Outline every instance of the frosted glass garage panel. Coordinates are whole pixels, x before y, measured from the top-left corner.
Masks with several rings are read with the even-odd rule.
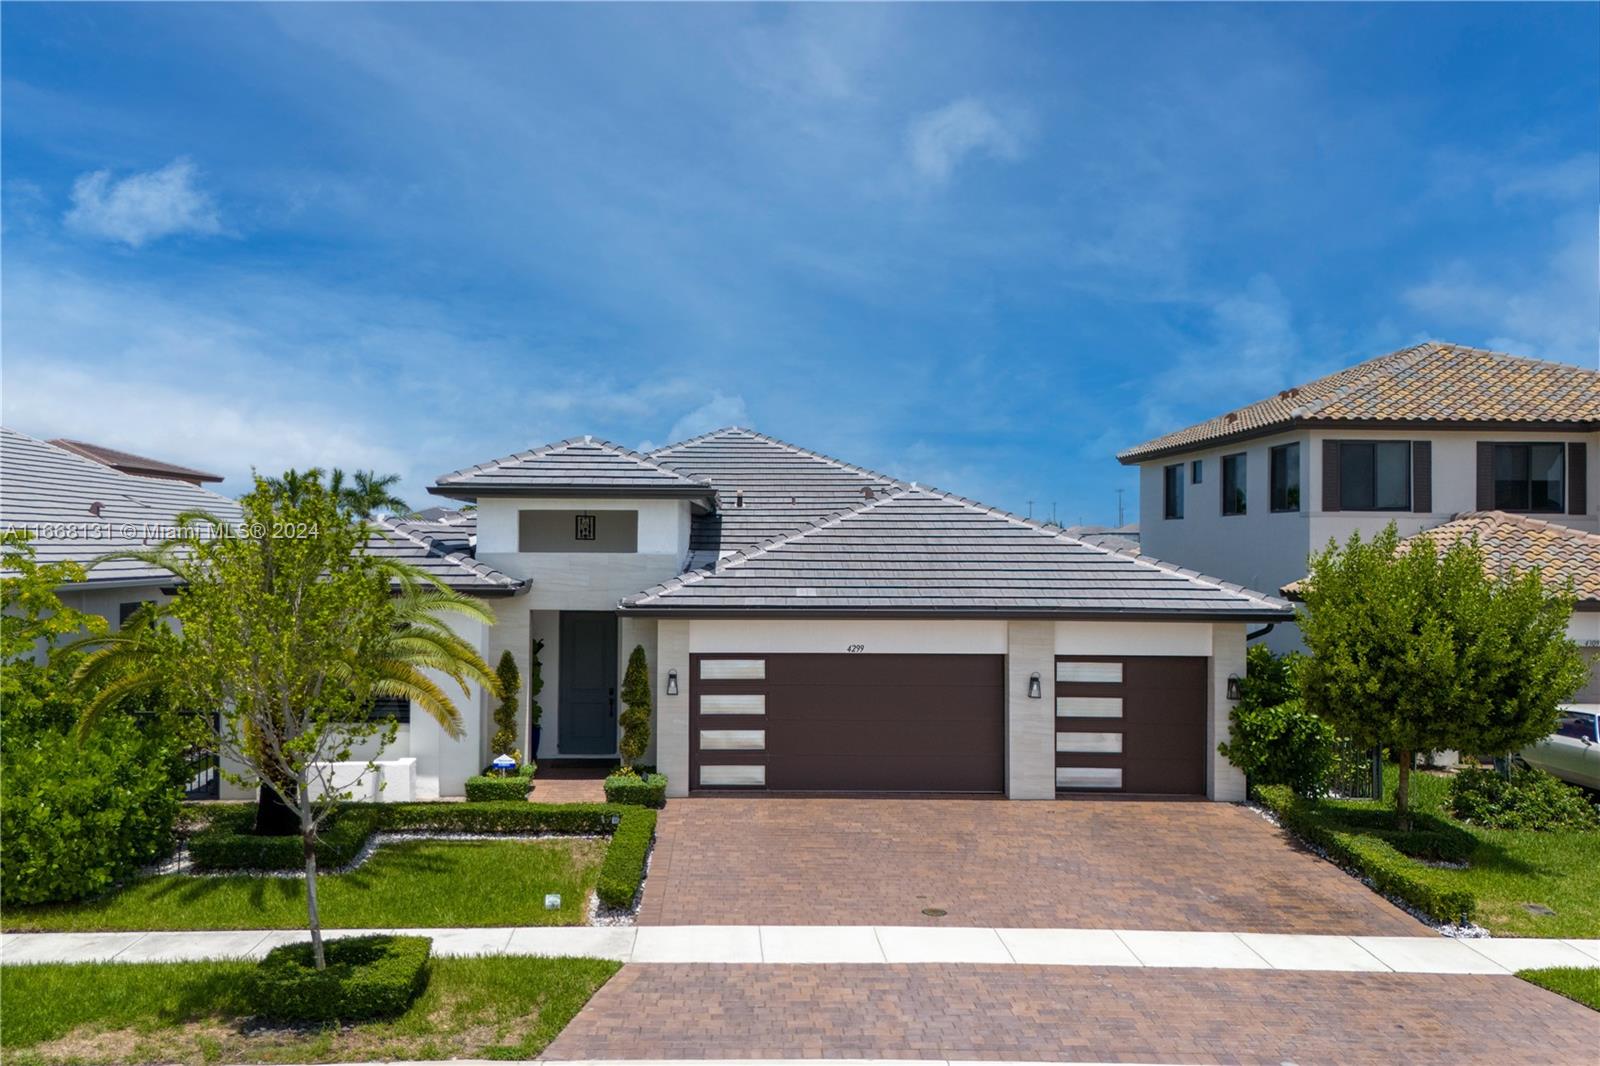
[[[765,696],[761,694],[707,694],[700,697],[700,711],[702,715],[740,715],[745,714],[760,715],[765,713]]]
[[[1123,679],[1122,662],[1058,662],[1056,668],[1056,679],[1060,682],[1103,683],[1121,683]]]
[[[764,659],[707,659],[700,662],[700,678],[704,680],[760,680],[765,678]]]
[[[1056,715],[1062,717],[1079,717],[1119,719],[1123,717],[1123,700],[1118,697],[1056,697]]]
[[[700,730],[700,746],[702,751],[718,750],[762,751],[765,745],[765,730]]]
[[[1058,767],[1056,771],[1056,783],[1058,788],[1100,788],[1113,789],[1122,787],[1122,770],[1118,768],[1088,767]]]
[[[765,767],[758,765],[709,765],[701,764],[699,771],[699,784],[703,786],[765,786]]]
[[[1066,753],[1084,753],[1117,754],[1122,752],[1123,733],[1118,732],[1057,732],[1056,751]]]

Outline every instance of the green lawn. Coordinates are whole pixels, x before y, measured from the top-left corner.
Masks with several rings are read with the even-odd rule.
[[[438,1060],[453,1058],[531,1059],[538,1055],[620,965],[603,959],[488,957],[434,959],[428,989],[406,1013],[392,1020],[341,1027],[257,1028],[246,1023],[250,1012],[239,986],[253,962],[44,964],[0,967],[0,1052],[8,1066],[54,1063],[277,1063],[352,1062],[387,1059]]]
[[[318,878],[320,912],[326,928],[580,925],[608,843],[601,839],[407,841],[385,844],[359,869]],[[139,880],[101,900],[5,909],[2,925],[9,931],[149,930],[295,928],[306,925],[304,879],[238,875],[207,877],[177,874]],[[561,893],[561,909],[548,911],[542,906],[545,893]]]
[[[1573,938],[1600,937],[1600,833],[1572,831],[1545,832],[1494,830],[1463,826],[1479,842],[1466,869],[1434,868],[1415,861],[1410,872],[1418,879],[1441,888],[1466,889],[1478,899],[1477,922],[1496,935]],[[1448,817],[1446,776],[1418,772],[1411,776],[1413,809]],[[1336,801],[1322,805],[1336,818],[1339,808],[1371,809],[1371,801]],[[1397,781],[1397,767],[1386,767],[1385,806],[1391,806]],[[1524,904],[1535,904],[1555,911],[1552,915],[1533,914]]]
[[[1600,968],[1561,967],[1555,968],[1518,971],[1516,976],[1583,1004],[1600,1012]]]

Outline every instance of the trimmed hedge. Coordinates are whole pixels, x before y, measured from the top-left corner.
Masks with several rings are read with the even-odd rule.
[[[1432,828],[1403,833],[1396,830],[1347,831],[1319,813],[1317,801],[1298,798],[1288,786],[1260,786],[1254,790],[1256,799],[1279,819],[1283,826],[1324,852],[1335,862],[1370,880],[1379,892],[1401,900],[1432,919],[1443,923],[1462,923],[1474,919],[1477,901],[1470,891],[1438,888],[1417,878],[1409,868],[1415,860],[1406,857],[1399,844],[1423,853],[1431,847],[1436,855],[1465,858],[1471,850],[1460,851],[1461,844],[1452,833]],[[1386,811],[1358,812],[1341,809],[1336,818],[1359,824],[1368,818],[1387,819]],[[1449,827],[1471,842],[1470,833]],[[1413,816],[1417,821],[1430,822],[1425,816]]]
[[[643,777],[631,774],[615,774],[606,778],[604,782],[605,797],[608,803],[633,805],[658,809],[665,807],[667,780],[665,774],[651,773]]]
[[[526,764],[512,774],[506,775],[488,773],[467,778],[465,785],[465,797],[470,802],[518,801],[526,799],[531,788],[535,767],[531,764]]]
[[[427,937],[376,935],[324,941],[326,969],[315,970],[310,942],[281,946],[270,951],[253,972],[250,987],[252,1001],[261,1016],[279,1021],[302,1022],[356,1021],[393,1016],[404,1012],[427,987],[431,940]]]
[[[230,870],[278,870],[299,869],[304,866],[302,840],[298,834],[287,836],[259,836],[251,833],[256,807],[248,806],[220,808],[210,813],[209,825],[189,837],[190,854],[196,868],[209,871]],[[363,805],[349,805],[332,816],[319,830],[316,851],[319,867],[334,868],[347,865],[355,859],[368,839],[380,826],[375,812]]]
[[[526,834],[611,835],[611,840],[598,877],[597,894],[605,906],[630,908],[641,886],[657,820],[655,810],[629,805],[601,804],[543,804],[505,801],[480,802],[347,803],[322,830],[318,845],[319,865],[340,866],[351,861],[374,831],[415,832],[428,831],[485,834]],[[197,868],[212,870],[289,870],[303,867],[300,837],[256,837],[248,834],[255,808],[246,806],[216,809],[207,828],[191,836],[190,847]]]
[[[649,850],[654,837],[657,815],[653,810],[639,807],[624,807],[599,874],[597,892],[599,900],[608,907],[623,909],[631,907],[644,879]]]

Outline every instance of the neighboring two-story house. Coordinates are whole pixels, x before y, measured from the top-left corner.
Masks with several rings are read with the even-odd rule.
[[[1473,514],[1481,519],[1450,527],[1498,538],[1493,560],[1503,568],[1543,566],[1550,575],[1576,576],[1580,599],[1570,632],[1582,646],[1600,647],[1600,604],[1584,591],[1600,571],[1600,475],[1600,371],[1453,345],[1430,342],[1379,357],[1120,452],[1119,461],[1140,469],[1140,532],[1142,549],[1158,557],[1260,589],[1278,590],[1306,575],[1308,555],[1358,532],[1369,538],[1392,521],[1406,538]],[[1278,651],[1300,646],[1297,629],[1278,625],[1266,640]],[[1495,521],[1491,512],[1534,521]]]

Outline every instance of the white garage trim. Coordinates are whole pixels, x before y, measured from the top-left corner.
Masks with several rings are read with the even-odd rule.
[[[1183,622],[1105,622],[1057,621],[1056,626],[1056,653],[1060,655],[1177,656],[1209,657],[1212,653],[1212,625],[1203,623]]]
[[[1004,654],[1007,649],[1006,622],[977,619],[925,620],[843,619],[750,619],[746,620],[698,619],[691,621],[690,652],[707,654],[786,653],[941,654]]]

